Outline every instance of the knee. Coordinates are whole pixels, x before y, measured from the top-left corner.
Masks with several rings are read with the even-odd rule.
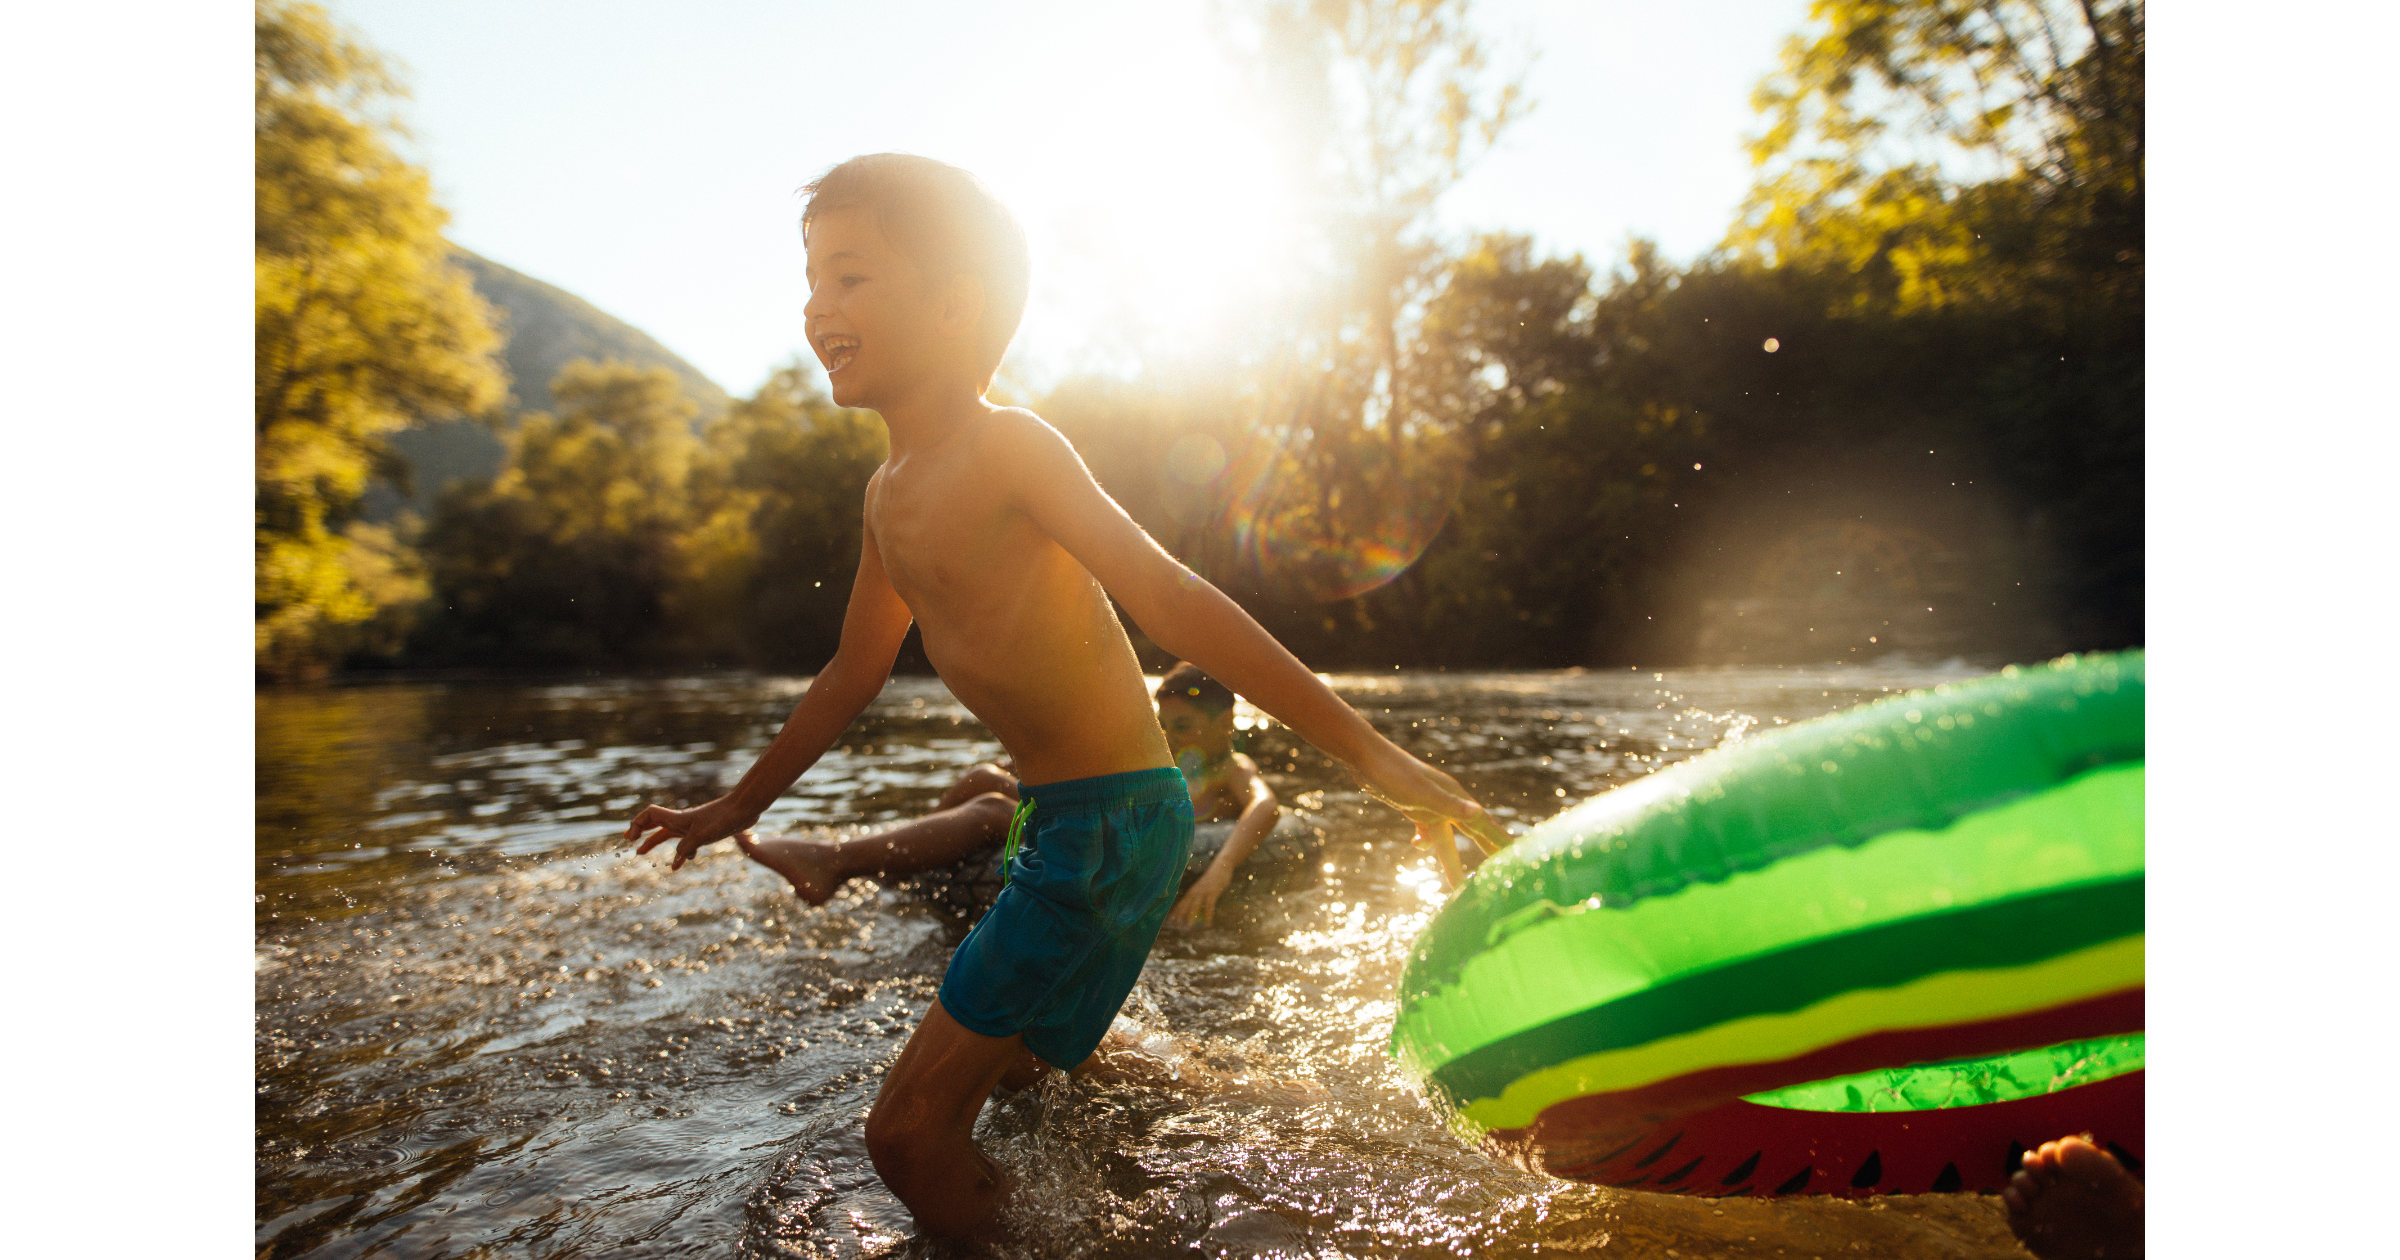
[[[896,1189],[912,1180],[911,1171],[928,1166],[930,1134],[924,1129],[894,1115],[887,1109],[879,1107],[871,1112],[866,1123],[864,1135],[870,1159],[882,1179]]]
[[[1006,800],[1010,808],[1014,809],[1017,780],[994,764],[986,763],[973,767],[943,793],[938,806],[943,809],[955,808],[987,794],[998,794]]]
[[[1014,776],[993,763],[983,763],[974,767],[961,778],[960,785],[963,790],[973,793],[999,793],[1014,798],[1018,785]]]
[[[1018,804],[1015,799],[997,792],[986,792],[966,800],[959,808],[970,813],[986,826],[1005,831]]]

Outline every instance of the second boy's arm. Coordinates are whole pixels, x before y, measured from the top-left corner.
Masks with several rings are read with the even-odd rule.
[[[646,805],[630,823],[625,837],[631,841],[656,828],[635,850],[644,854],[671,835],[678,840],[671,869],[677,869],[702,846],[747,830],[770,805],[818,759],[881,691],[913,618],[886,575],[871,527],[862,529],[861,558],[835,656],[815,677],[779,733],[730,793],[693,809],[676,811],[657,805]]]
[[[1461,825],[1487,850],[1508,844],[1508,834],[1450,777],[1389,742],[1228,597],[1165,552],[1099,488],[1069,444],[1049,426],[1029,418],[1000,428],[993,471],[1008,480],[1014,503],[1089,570],[1161,648],[1194,663],[1350,769],[1367,791],[1402,811],[1418,828],[1418,840],[1441,853],[1451,848],[1449,826]]]
[[[1233,795],[1244,803],[1230,836],[1200,876],[1173,906],[1166,921],[1169,926],[1182,927],[1194,922],[1206,925],[1212,921],[1215,903],[1230,885],[1231,876],[1274,828],[1280,809],[1272,788],[1243,755],[1235,754],[1231,763],[1235,781]]]

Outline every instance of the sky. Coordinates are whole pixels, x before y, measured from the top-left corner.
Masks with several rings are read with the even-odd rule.
[[[628,0],[328,0],[333,15],[398,64],[412,97],[398,107],[460,245],[582,297],[650,334],[732,392],[745,396],[801,350],[802,252],[797,230],[800,185],[852,154],[892,150],[938,157],[979,173],[1023,219],[1035,254],[1035,289],[1009,372],[1034,386],[1106,359],[1113,326],[1132,315],[1168,336],[1239,316],[1246,283],[1271,264],[1275,198],[1257,185],[1260,126],[1212,32],[1207,0],[834,4],[749,0],[681,6]],[[1603,272],[1637,233],[1684,261],[1720,241],[1752,179],[1742,140],[1757,127],[1748,94],[1806,19],[1807,0],[1479,0],[1473,11],[1497,71],[1521,70],[1536,106],[1447,196],[1438,213],[1448,232],[1507,230],[1531,235],[1545,253],[1581,253]]]

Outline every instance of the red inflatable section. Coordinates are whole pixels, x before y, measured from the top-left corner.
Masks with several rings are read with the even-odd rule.
[[[1638,1139],[1589,1161],[1550,1162],[1547,1150],[1494,1133],[1492,1144],[1504,1155],[1552,1176],[1627,1188],[1710,1197],[1828,1194],[1845,1197],[1934,1192],[1998,1192],[2016,1169],[2026,1149],[2062,1135],[2087,1133],[2136,1172],[2144,1149],[2144,1073],[2137,1072],[2035,1098],[1946,1109],[1872,1113],[1819,1112],[1766,1107],[1737,1100],[1659,1125]],[[1546,1111],[1532,1131],[1546,1131],[1552,1118]]]
[[[1584,1164],[1594,1151],[1615,1151],[1630,1133],[1665,1125],[1673,1117],[1703,1113],[1724,1101],[1799,1081],[1818,1080],[1903,1063],[1928,1063],[2136,1031],[2144,1027],[2146,990],[2139,987],[2067,1005],[1995,1020],[1873,1033],[1784,1060],[1734,1065],[1677,1076],[1634,1090],[1578,1096],[1546,1107],[1527,1128],[1493,1132],[1492,1142],[1514,1149],[1542,1148],[1559,1163]]]

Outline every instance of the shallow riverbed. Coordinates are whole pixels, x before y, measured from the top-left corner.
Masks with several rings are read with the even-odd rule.
[[[736,779],[803,691],[805,679],[723,676],[546,684],[387,683],[257,697],[256,1246],[260,1256],[824,1256],[937,1254],[871,1172],[859,1130],[882,1073],[929,1002],[966,919],[940,898],[857,880],[826,907],[799,904],[780,880],[721,845],[676,875],[617,846],[625,817],[643,800],[696,803]],[[1439,902],[1438,882],[1401,823],[1283,729],[1261,722],[1245,738],[1287,804],[1303,807],[1327,835],[1315,860],[1238,880],[1211,927],[1163,936],[1118,1028],[1163,1066],[1158,1085],[1067,1086],[996,1100],[981,1122],[985,1144],[1024,1180],[1001,1255],[1414,1256],[1572,1252],[1611,1256],[2022,1257],[1990,1197],[1709,1201],[1560,1184],[1487,1159],[1452,1139],[1383,1051],[1405,947]],[[1963,664],[1890,663],[1836,668],[1334,676],[1335,686],[1399,742],[1447,769],[1519,830],[1586,796],[1761,728],[1982,671]],[[847,738],[764,819],[761,830],[863,831],[922,811],[961,770],[1000,748],[933,678],[896,678]]]

